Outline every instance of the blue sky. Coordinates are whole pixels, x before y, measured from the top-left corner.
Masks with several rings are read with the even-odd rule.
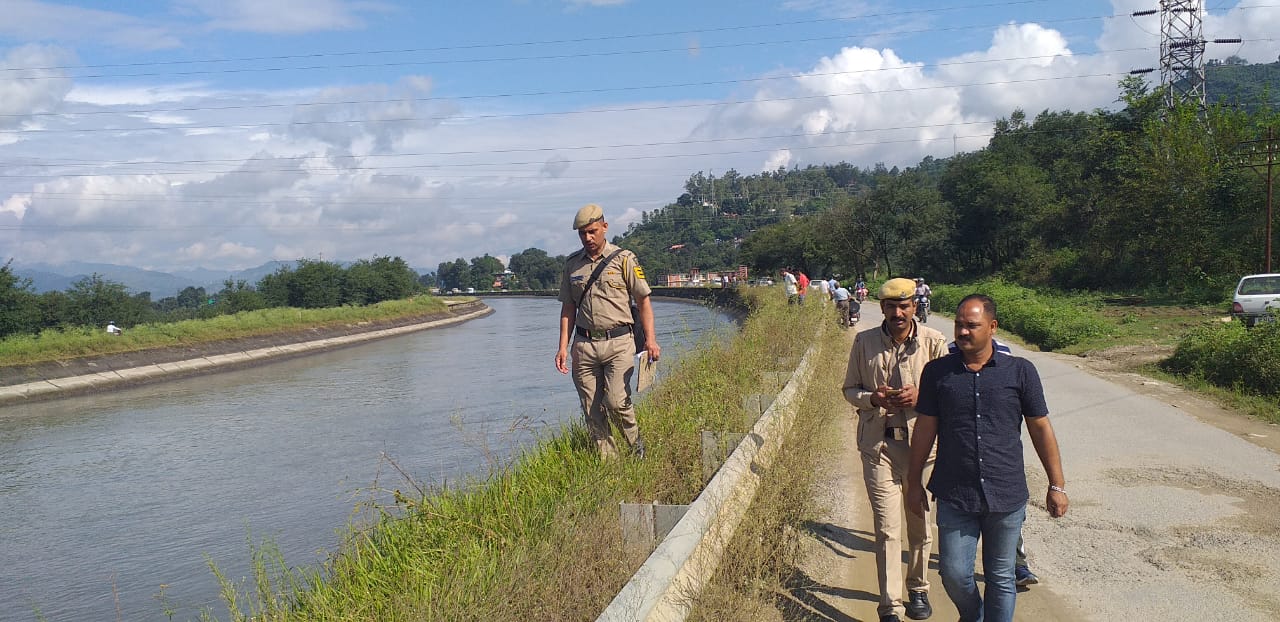
[[[66,3],[4,0],[0,37],[0,257],[21,263],[95,261],[165,270],[195,267],[234,269],[298,258],[354,259],[397,254],[419,268],[486,253],[505,256],[535,245],[556,255],[577,245],[568,224],[577,206],[601,202],[614,231],[678,197],[685,179],[696,171],[749,173],[826,162],[902,165],[982,147],[992,122],[1017,108],[1086,110],[1114,105],[1117,81],[1130,69],[1158,65],[1159,17],[1129,18],[1129,12],[1158,7],[1158,0],[958,0],[954,1],[796,0],[697,3],[649,0],[518,0],[483,2],[406,2],[387,0],[194,0]],[[1237,54],[1255,62],[1272,62],[1280,51],[1280,4],[1209,0],[1205,37],[1243,37],[1242,45],[1210,46],[1209,58]]]

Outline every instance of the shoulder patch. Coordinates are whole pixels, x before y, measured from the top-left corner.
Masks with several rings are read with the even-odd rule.
[[[645,275],[642,268],[639,264],[634,265],[634,270],[636,278],[641,280],[645,280]]]

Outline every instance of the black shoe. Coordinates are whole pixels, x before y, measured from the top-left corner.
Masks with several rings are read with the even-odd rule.
[[[905,605],[907,617],[913,620],[922,620],[927,619],[932,616],[933,611],[928,599],[927,593],[922,591],[913,591],[909,593],[909,600]]]
[[[901,622],[900,618],[895,614],[887,614],[879,617],[879,622]]]
[[[1030,586],[1038,583],[1038,577],[1026,566],[1015,566],[1015,582],[1017,586]]]

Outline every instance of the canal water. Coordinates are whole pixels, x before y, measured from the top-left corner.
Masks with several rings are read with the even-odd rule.
[[[398,469],[429,486],[481,474],[510,456],[513,449],[580,417],[572,381],[554,370],[559,302],[540,298],[487,298],[496,313],[467,323],[252,368],[43,403],[0,408],[0,621],[194,620],[203,608],[226,620],[209,562],[237,581],[249,576],[251,542],[273,541],[290,566],[315,565],[333,550],[364,500],[386,500],[386,490],[408,488]],[[654,301],[664,370],[703,339],[722,339],[733,331],[731,318],[700,305]]]

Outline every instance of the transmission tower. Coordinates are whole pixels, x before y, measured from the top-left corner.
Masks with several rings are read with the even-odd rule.
[[[1180,103],[1194,103],[1198,109],[1204,109],[1206,105],[1204,57],[1206,42],[1203,37],[1202,16],[1202,0],[1161,0],[1161,79],[1167,108],[1171,108]]]
[[[1207,41],[1203,36],[1203,0],[1160,0],[1161,38],[1161,85],[1166,107],[1171,109],[1179,104],[1192,103],[1201,111],[1206,109],[1205,70],[1204,57]],[[1135,17],[1156,14],[1156,10],[1145,10],[1132,13]],[[1241,39],[1214,39],[1212,43],[1239,43]],[[1136,70],[1130,73],[1145,73],[1149,70]]]

